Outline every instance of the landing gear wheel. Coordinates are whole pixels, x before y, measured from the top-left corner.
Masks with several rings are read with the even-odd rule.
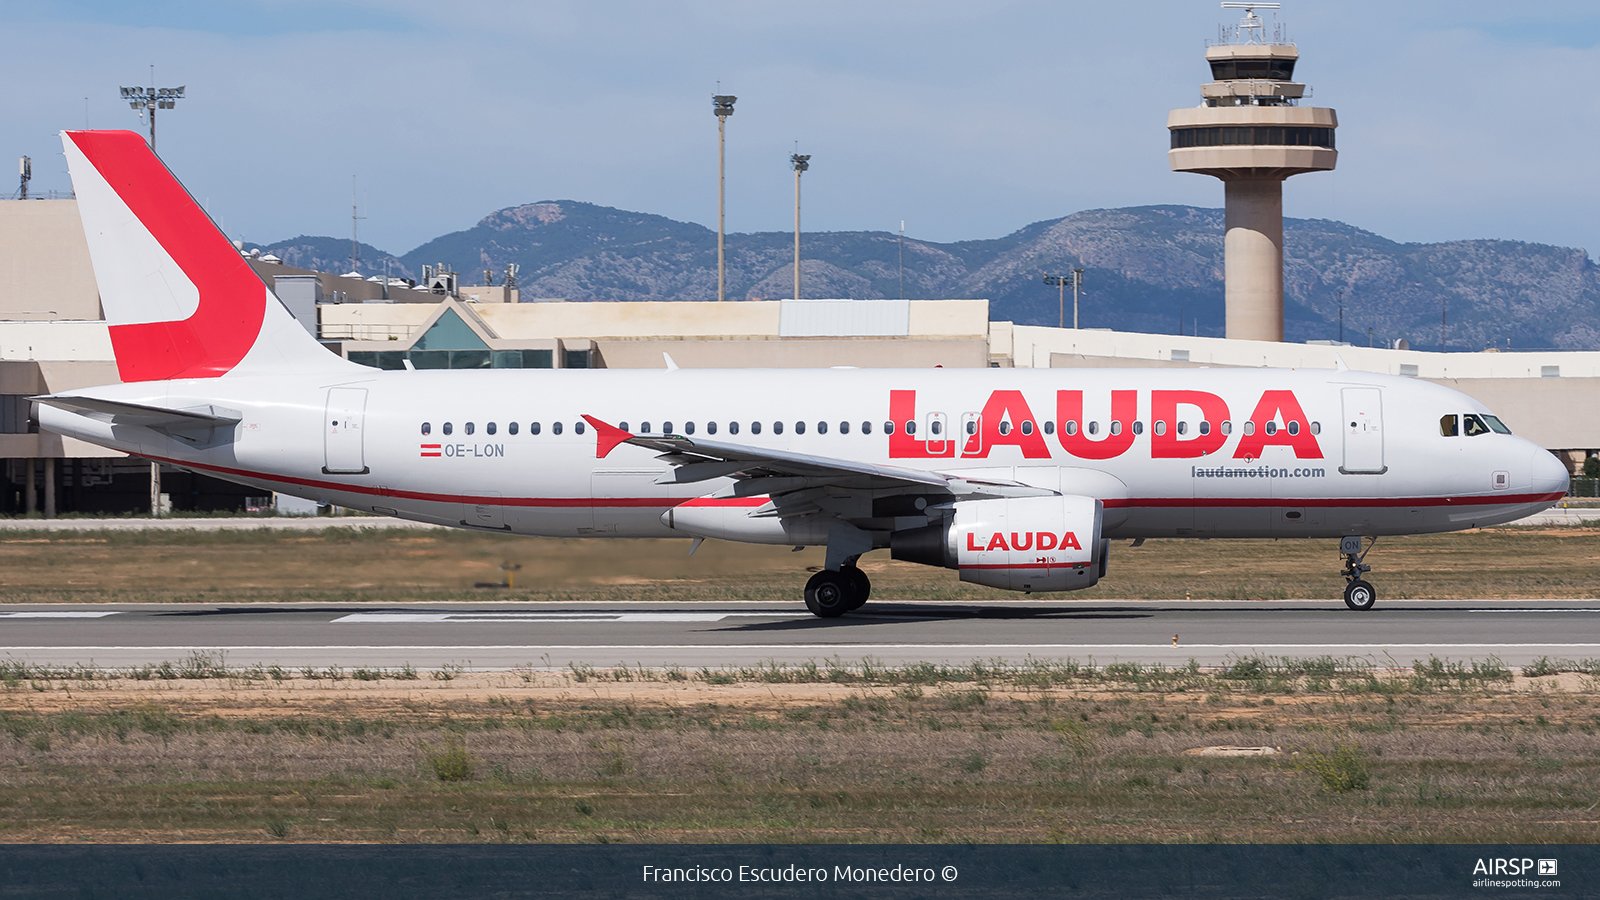
[[[816,616],[824,618],[838,617],[850,609],[856,593],[853,579],[841,572],[823,570],[813,575],[806,584],[804,595],[807,608]]]
[[[1344,592],[1344,596],[1347,606],[1353,610],[1362,611],[1371,610],[1376,600],[1375,590],[1371,584],[1361,579],[1351,580]]]
[[[867,575],[856,566],[847,566],[841,570],[852,582],[852,596],[847,610],[857,610],[866,603],[871,593],[871,583]]]
[[[1341,538],[1340,551],[1345,560],[1345,568],[1339,573],[1347,579],[1347,585],[1344,594],[1346,604],[1350,609],[1360,611],[1370,610],[1375,603],[1376,595],[1373,586],[1360,577],[1371,571],[1371,566],[1364,564],[1364,558],[1377,542],[1375,536],[1363,551],[1362,540],[1360,536],[1353,535]]]

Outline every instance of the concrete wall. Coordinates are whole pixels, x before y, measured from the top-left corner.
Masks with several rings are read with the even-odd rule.
[[[103,360],[108,361],[114,359],[108,328],[104,322],[16,322],[0,321],[0,361],[17,360]]]
[[[512,289],[507,298],[507,291],[503,285],[473,285],[469,286],[461,286],[457,289],[461,299],[482,303],[520,303],[520,289]]]
[[[48,361],[0,361],[0,394],[23,394],[36,395],[120,382],[120,377],[114,361],[84,360],[71,361],[52,360]]]
[[[1249,341],[1175,335],[1065,329],[1018,325],[1012,328],[1010,346],[1003,348],[1018,366],[1050,367],[1054,353],[1088,358],[1113,357],[1140,360],[1172,360],[1187,353],[1187,361],[1208,365],[1336,368],[1336,358],[1342,358],[1347,366],[1356,370],[1434,378],[1539,378],[1545,366],[1557,367],[1561,377],[1600,377],[1600,352],[1584,351],[1477,352],[1445,353],[1376,348]]]
[[[1050,368],[1207,368],[1212,367],[1202,363],[1172,360],[1152,360],[1120,358],[1091,357],[1078,354],[1052,353],[1050,357]]]
[[[984,367],[989,363],[987,342],[979,340],[844,339],[811,338],[786,340],[728,340],[596,341],[605,368],[664,368],[663,353],[667,353],[683,368],[823,368],[837,366],[876,368]]]
[[[779,328],[779,302],[729,302],[719,303],[662,302],[610,303],[600,302],[564,303],[485,304],[475,309],[500,338],[560,338],[564,337],[617,338],[778,335]]]
[[[643,340],[694,338],[708,340],[775,338],[779,335],[781,301],[743,301],[735,302],[686,302],[473,304],[473,310],[498,337],[509,340],[576,338]],[[434,312],[432,304],[322,304],[320,308],[324,339],[384,340],[391,334],[404,341]],[[909,335],[914,338],[957,339],[985,339],[989,331],[988,300],[909,301]]]
[[[322,340],[384,341],[392,336],[402,341],[406,340],[434,313],[436,304],[325,303],[318,306]]]
[[[48,433],[30,434],[0,434],[0,459],[79,458],[123,458],[126,454],[72,438]]]
[[[75,200],[0,201],[0,271],[6,274],[0,281],[0,317],[9,320],[94,320],[102,318],[98,290]]]

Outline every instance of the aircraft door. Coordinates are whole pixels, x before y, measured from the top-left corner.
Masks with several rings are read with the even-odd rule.
[[[484,492],[474,495],[464,506],[464,517],[461,524],[477,527],[499,529],[507,529],[504,520],[504,509],[499,492]]]
[[[1339,472],[1346,474],[1382,474],[1385,470],[1382,425],[1381,389],[1373,387],[1350,387],[1342,389],[1344,444],[1343,448],[1344,460]]]
[[[367,396],[367,389],[335,387],[329,389],[326,402],[324,435],[325,449],[325,464],[322,471],[327,474],[367,474],[369,470],[364,462],[363,432],[364,428],[364,409]]]
[[[675,534],[659,520],[665,508],[701,495],[712,489],[698,482],[669,488],[655,483],[669,470],[663,465],[653,467],[625,468],[596,468],[591,472],[592,525],[588,528],[579,527],[580,533],[625,534],[636,536],[669,536]],[[682,499],[669,499],[674,493]],[[661,498],[659,502],[651,502],[651,498]]]
[[[962,415],[960,433],[957,439],[961,442],[961,457],[983,457],[983,434],[981,413],[973,412],[967,412]]]

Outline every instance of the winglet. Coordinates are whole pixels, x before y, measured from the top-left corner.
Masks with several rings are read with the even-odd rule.
[[[596,458],[605,458],[616,446],[631,439],[633,435],[629,432],[588,415],[583,415],[582,418],[595,428],[597,444]]]
[[[1342,372],[1349,371],[1348,366],[1342,358],[1342,355],[1337,352],[1335,352],[1336,371]]]
[[[663,356],[666,368],[669,371],[676,371],[681,367],[673,360],[669,353],[663,351]]]

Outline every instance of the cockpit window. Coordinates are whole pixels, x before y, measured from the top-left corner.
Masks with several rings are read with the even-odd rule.
[[[1495,416],[1487,414],[1482,414],[1481,418],[1488,424],[1491,429],[1497,433],[1504,434],[1511,434],[1510,429],[1506,426]]]
[[[1490,432],[1490,427],[1476,414],[1465,414],[1463,417],[1465,434],[1468,436],[1476,436]]]
[[[1457,415],[1452,414],[1443,416],[1439,421],[1440,431],[1441,436],[1451,437],[1459,435],[1459,421]]]

